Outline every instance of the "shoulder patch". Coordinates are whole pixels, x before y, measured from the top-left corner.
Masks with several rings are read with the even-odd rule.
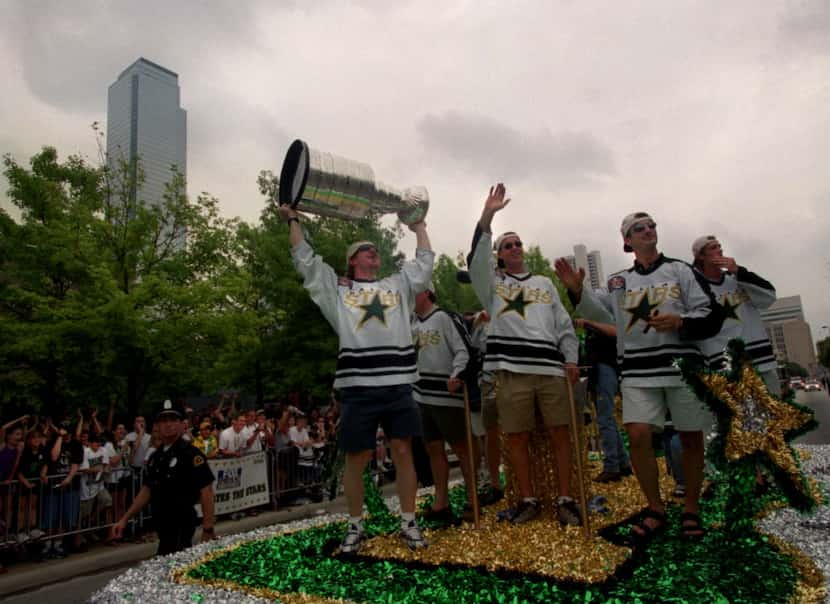
[[[204,464],[205,460],[201,455],[195,455],[193,459],[193,465],[197,467],[203,464]]]
[[[626,281],[624,277],[620,275],[616,275],[609,279],[607,285],[609,292],[620,289],[625,289],[626,285]]]

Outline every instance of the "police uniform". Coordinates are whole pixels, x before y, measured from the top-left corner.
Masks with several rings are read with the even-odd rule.
[[[158,448],[148,460],[146,473],[145,484],[150,490],[153,509],[152,513],[159,539],[158,555],[165,555],[190,547],[197,523],[197,516],[193,506],[199,502],[201,489],[214,483],[214,476],[205,457],[197,448],[180,437],[171,446]],[[181,415],[171,409],[165,409],[157,416],[157,420],[165,414]]]

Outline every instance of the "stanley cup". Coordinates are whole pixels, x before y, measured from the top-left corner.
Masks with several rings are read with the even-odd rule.
[[[382,213],[396,213],[402,222],[409,225],[424,220],[429,205],[427,189],[419,185],[400,190],[376,181],[371,167],[367,164],[312,149],[302,140],[297,139],[290,145],[281,170],[279,185],[279,203],[308,213],[351,220],[361,219],[371,211]]]

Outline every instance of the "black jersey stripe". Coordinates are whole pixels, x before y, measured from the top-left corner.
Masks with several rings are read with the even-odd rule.
[[[661,369],[663,370],[639,371],[622,371],[621,376],[623,378],[630,377],[628,378],[641,377],[647,378],[656,377],[676,377],[681,375],[679,370],[671,370]]]
[[[683,354],[667,353],[633,358],[625,357],[622,364],[622,373],[624,374],[628,371],[638,371],[662,368],[671,367],[676,360],[683,358],[696,359],[702,356],[699,352],[688,354]]]
[[[518,344],[532,345],[554,349],[558,349],[555,344],[548,340],[539,340],[519,337],[515,337],[500,335],[487,335],[487,345],[489,346],[491,342],[501,342],[507,344],[515,343]]]
[[[381,346],[375,347],[351,348],[344,347],[339,350],[339,355],[358,355],[373,354],[377,352],[387,352],[392,353],[396,352],[403,353],[414,352],[415,348],[414,345],[409,345],[404,347]]]
[[[355,369],[371,369],[385,367],[391,368],[409,366],[415,366],[416,362],[416,355],[413,349],[410,353],[402,354],[378,354],[363,356],[358,356],[344,355],[339,356],[337,364],[337,371]]]
[[[698,351],[698,347],[681,344],[664,344],[656,346],[641,348],[631,348],[627,347],[624,352],[625,356],[644,354],[648,354],[656,352],[668,352],[672,351],[681,353],[686,352],[694,353]]]
[[[495,356],[487,355],[485,358],[485,364],[499,362],[499,361],[518,366],[534,366],[558,368],[563,366],[562,362],[544,359],[535,359],[521,358],[502,356]]]
[[[563,362],[565,361],[564,355],[554,346],[541,347],[517,343],[505,343],[488,338],[485,358],[485,362],[496,356],[511,358],[523,358]]]
[[[417,375],[417,368],[414,366],[397,369],[398,368],[388,368],[372,370],[354,370],[342,371],[338,370],[335,375],[335,379],[338,379],[352,377],[378,377],[407,374]]]

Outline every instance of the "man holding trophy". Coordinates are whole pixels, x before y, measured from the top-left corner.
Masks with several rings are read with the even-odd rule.
[[[295,141],[286,158],[281,176],[279,214],[289,225],[292,258],[307,291],[339,336],[339,352],[334,387],[341,392],[342,404],[339,445],[347,454],[343,481],[349,508],[349,522],[341,547],[343,554],[356,554],[365,538],[362,525],[362,514],[364,493],[362,473],[374,453],[377,427],[381,425],[390,442],[390,447],[397,474],[397,487],[401,508],[401,540],[412,550],[426,547],[427,543],[415,521],[416,476],[412,456],[411,437],[421,435],[420,414],[412,396],[412,384],[418,380],[415,348],[413,343],[410,322],[416,295],[425,290],[431,279],[434,257],[423,219],[426,211],[426,191],[420,188],[398,193],[392,188],[375,185],[371,169],[366,165],[310,150],[302,141]],[[296,208],[324,215],[353,218],[366,211],[395,211],[417,236],[415,260],[406,263],[401,271],[383,279],[377,279],[382,260],[375,245],[367,241],[353,242],[346,252],[347,277],[341,277],[316,254],[305,240]]]

